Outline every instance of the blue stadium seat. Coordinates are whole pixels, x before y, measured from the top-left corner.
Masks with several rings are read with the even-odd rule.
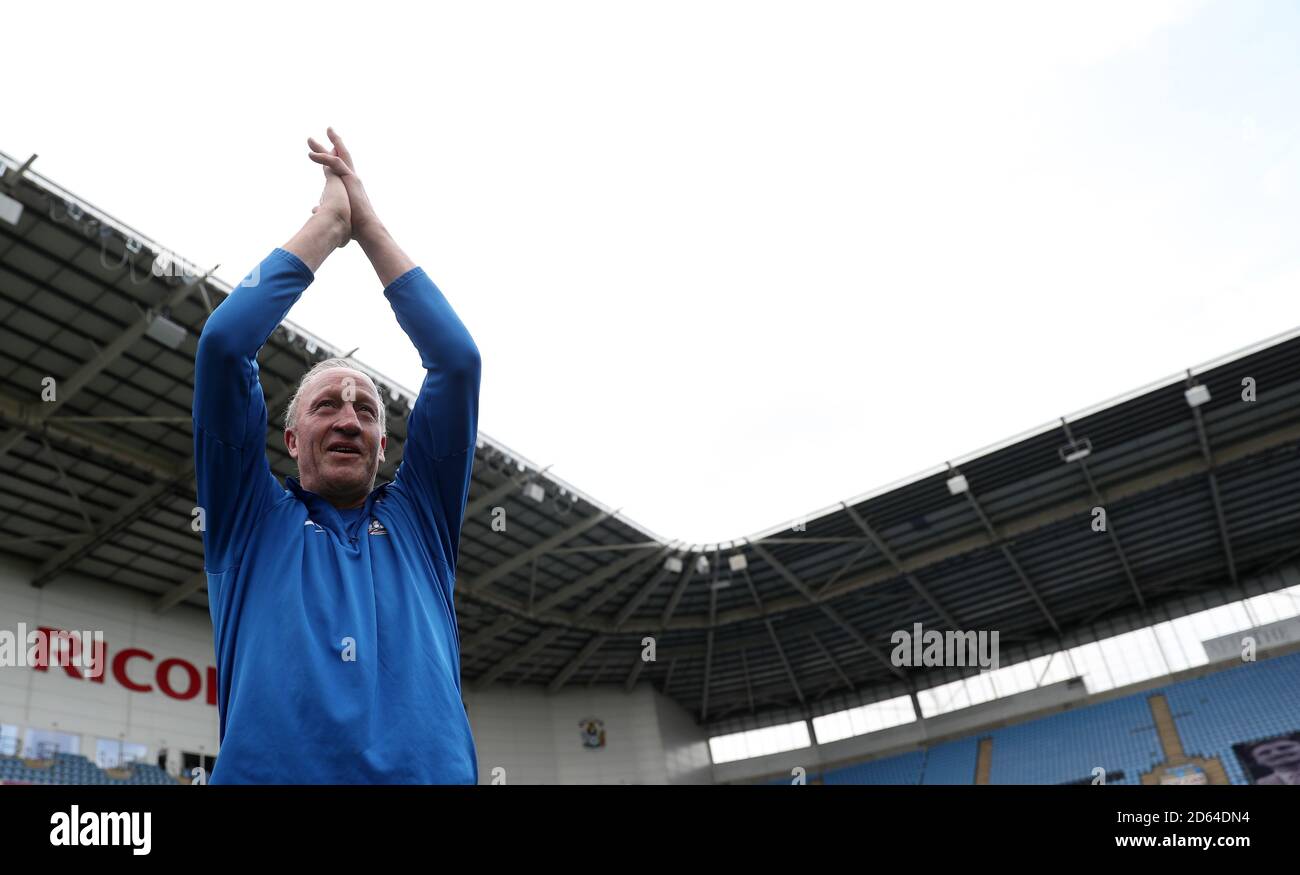
[[[1187,756],[1220,758],[1232,784],[1250,783],[1233,751],[1233,744],[1300,731],[1300,652],[1223,670],[1213,674],[988,732],[993,742],[989,776],[992,784],[1056,784],[1091,780],[1096,766],[1107,770],[1106,783],[1133,784],[1165,758],[1147,699],[1154,695],[1165,694]],[[824,776],[827,784],[973,784],[980,736],[971,736],[923,750],[828,771]]]

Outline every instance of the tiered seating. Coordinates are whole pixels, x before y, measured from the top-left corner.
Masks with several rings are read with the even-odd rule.
[[[83,756],[58,752],[51,761],[28,761],[16,757],[0,756],[0,783],[107,785],[174,784],[178,782],[156,765],[134,764],[126,771],[127,777],[116,777],[106,772]]]
[[[162,784],[169,785],[179,783],[157,765],[136,763],[131,769],[131,775],[126,784]]]
[[[1169,687],[1167,698],[1187,756],[1219,757],[1233,783],[1250,783],[1232,749],[1234,744],[1300,731],[1300,653],[1239,667]]]
[[[906,754],[832,770],[825,773],[823,781],[827,784],[849,784],[914,785],[920,783],[924,756],[923,752],[911,752]]]
[[[52,779],[51,768],[47,765],[42,768],[29,766],[26,761],[16,757],[5,756],[0,758],[0,783],[58,783]]]
[[[972,737],[939,745],[928,750],[922,770],[922,784],[929,785],[972,784],[974,780],[977,760],[978,740]]]
[[[990,780],[991,784],[1057,784],[1089,779],[1097,766],[1106,769],[1106,783],[1139,784],[1139,776],[1165,758],[1146,698],[1153,693],[1142,693],[1004,728],[991,733],[993,741]]]
[[[826,784],[973,784],[979,737],[991,737],[990,784],[1055,784],[1091,780],[1096,767],[1106,769],[1106,783],[1140,784],[1140,776],[1165,759],[1148,700],[1154,695],[1165,694],[1187,757],[1219,757],[1232,783],[1249,783],[1233,751],[1234,744],[1300,731],[1300,653],[1294,653],[1208,675],[950,742],[932,748],[827,771]],[[789,778],[769,782],[788,785]]]

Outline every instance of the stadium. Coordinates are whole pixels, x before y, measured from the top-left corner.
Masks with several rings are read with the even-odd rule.
[[[727,543],[669,543],[500,442],[480,432],[456,573],[462,691],[484,784],[1294,784],[1300,779],[1300,329],[1264,341],[907,478]],[[28,161],[0,155],[0,631],[13,634],[0,678],[0,784],[171,784],[201,781],[219,755],[215,665],[195,489],[191,420],[196,339],[230,286],[45,177]],[[344,349],[285,321],[261,351],[261,383],[274,419],[266,449],[278,478],[294,472],[281,440],[284,406],[304,370]],[[391,447],[380,480],[396,470],[414,391],[370,370],[388,408]],[[26,631],[48,647],[45,663],[19,664]],[[94,660],[76,635],[85,629],[103,633]]]

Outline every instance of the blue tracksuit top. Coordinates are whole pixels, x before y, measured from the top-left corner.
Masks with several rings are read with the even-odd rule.
[[[477,436],[480,359],[476,345],[446,299],[420,267],[408,271],[383,290],[400,324],[418,350],[427,373],[408,421],[408,436],[394,481],[375,488],[350,526],[332,505],[290,477],[283,488],[272,473],[266,455],[267,412],[256,359],[259,350],[315,276],[300,258],[278,247],[210,315],[198,341],[193,418],[198,502],[205,512],[204,551],[217,666],[220,751],[210,783],[477,783],[477,755],[461,694],[459,638],[453,599],[454,576]]]

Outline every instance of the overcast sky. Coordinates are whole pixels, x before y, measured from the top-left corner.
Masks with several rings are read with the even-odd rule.
[[[232,283],[298,229],[319,197],[322,170],[307,159],[305,139],[332,124],[346,139],[382,219],[453,304],[483,352],[480,429],[660,535],[700,543],[738,538],[831,505],[1300,324],[1300,155],[1297,151],[1300,13],[1289,3],[865,4],[656,0],[652,3],[305,4],[30,3],[6,12],[0,147],[75,193]],[[423,373],[359,247],[334,254],[288,318],[414,390]]]

